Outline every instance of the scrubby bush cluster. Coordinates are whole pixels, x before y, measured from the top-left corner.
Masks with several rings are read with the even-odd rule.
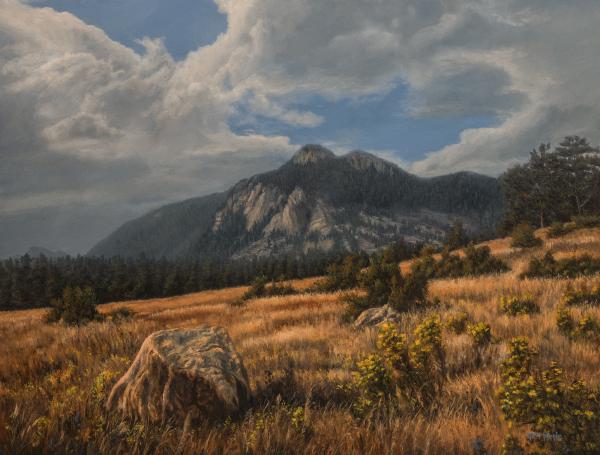
[[[529,224],[519,224],[513,229],[512,234],[511,246],[517,248],[530,248],[540,246],[542,243],[541,239],[535,237],[535,229]]]
[[[69,325],[84,325],[93,321],[102,321],[106,320],[117,323],[132,319],[134,315],[133,311],[124,306],[102,314],[97,311],[98,299],[92,288],[67,287],[63,290],[62,298],[52,300],[50,309],[45,315],[44,320],[48,323],[55,323],[62,321]]]
[[[330,264],[327,268],[325,276],[316,282],[313,290],[319,292],[331,292],[356,288],[363,284],[361,277],[361,270],[376,261],[380,263],[389,265],[393,264],[397,264],[405,260],[412,259],[417,255],[421,248],[421,244],[409,244],[401,240],[390,245],[379,252],[372,255],[370,259],[367,255],[353,254],[347,256],[340,262]]]
[[[520,275],[521,278],[551,278],[555,277],[570,278],[575,278],[579,276],[592,275],[600,272],[600,259],[591,256],[587,254],[576,257],[570,257],[558,260],[555,259],[551,252],[547,252],[542,259],[535,258],[531,259],[525,272]]]
[[[363,294],[348,294],[343,298],[347,306],[346,318],[351,319],[356,318],[362,311],[371,308],[389,305],[396,310],[402,312],[417,308],[423,308],[428,305],[427,294],[428,279],[420,270],[414,270],[403,276],[396,262],[388,262],[385,256],[373,256],[367,269],[358,274],[357,280],[364,292]]]
[[[51,308],[46,315],[46,321],[50,323],[57,322],[61,320],[67,324],[72,325],[81,325],[96,320],[100,320],[103,318],[97,310],[98,299],[94,292],[91,288],[68,287],[63,290],[62,298],[54,299],[51,303]]]
[[[548,236],[551,238],[558,238],[563,236],[571,232],[575,229],[575,223],[566,223],[558,221],[553,222],[548,230]]]
[[[563,307],[559,307],[557,310],[556,321],[559,332],[570,339],[575,340],[582,340],[596,342],[600,342],[600,324],[593,316],[585,315],[578,321],[576,321],[572,313],[567,309]]]
[[[445,325],[448,330],[453,333],[457,335],[461,334],[466,333],[468,327],[471,322],[471,319],[468,313],[464,311],[460,311],[453,314],[446,320]]]
[[[484,322],[479,322],[467,325],[467,333],[471,338],[475,347],[478,348],[484,347],[488,345],[492,342],[492,337],[491,328],[489,324]]]
[[[590,305],[591,306],[600,306],[600,284],[596,284],[592,286],[584,284],[578,287],[575,287],[569,284],[563,297],[563,303],[568,306]]]
[[[432,316],[421,323],[415,330],[412,337],[400,332],[394,324],[386,324],[381,328],[377,338],[376,353],[366,356],[357,362],[357,370],[354,374],[350,388],[356,395],[354,409],[360,415],[364,415],[386,403],[392,402],[396,405],[412,409],[428,408],[441,394],[446,377],[446,356],[442,341],[442,327],[439,317]]]
[[[482,275],[507,272],[509,268],[504,262],[496,258],[492,255],[489,246],[476,247],[472,245],[464,249],[464,258],[457,254],[451,254],[446,249],[442,254],[440,259],[436,260],[431,252],[426,252],[413,266],[413,271],[421,273],[430,278],[454,278],[468,276],[478,276]]]
[[[335,263],[328,266],[326,274],[323,278],[317,281],[314,290],[321,292],[333,292],[339,290],[345,290],[355,288],[359,285],[359,275],[362,268],[367,265],[363,257],[359,255],[348,255],[339,263]]]
[[[563,370],[554,362],[545,370],[534,369],[533,362],[536,352],[530,348],[527,338],[514,338],[510,344],[510,352],[508,358],[501,363],[501,386],[498,392],[501,408],[507,420],[514,426],[523,426],[531,429],[529,442],[538,448],[558,454],[562,453],[595,454],[600,452],[600,390],[588,386],[581,380],[569,382],[565,379]],[[520,445],[512,435],[511,450],[518,450]],[[519,453],[515,451],[509,452],[504,453]]]
[[[576,228],[582,229],[585,228],[591,228],[600,227],[600,216],[596,215],[590,215],[584,215],[574,216],[573,219]]]
[[[273,281],[269,284],[267,278],[263,276],[255,278],[255,279],[248,290],[242,295],[242,300],[249,300],[257,298],[268,297],[293,295],[297,293],[297,292],[290,283],[286,283]]]
[[[591,228],[600,227],[600,216],[594,215],[582,215],[573,217],[572,222],[566,222],[556,221],[551,224],[547,235],[551,238],[559,238],[577,229]]]
[[[530,294],[525,296],[502,296],[500,300],[500,308],[503,313],[510,316],[528,315],[529,314],[539,313],[540,309],[538,305]]]

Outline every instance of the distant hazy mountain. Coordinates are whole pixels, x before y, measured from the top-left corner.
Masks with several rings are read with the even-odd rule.
[[[30,247],[26,254],[32,257],[44,256],[48,258],[57,258],[69,256],[67,255],[69,254],[62,251],[53,251],[46,248],[37,246],[32,246],[34,247]]]
[[[432,178],[421,178],[406,172],[394,164],[362,151],[355,151],[339,157],[326,148],[316,145],[307,145],[299,150],[288,163],[276,170],[242,180],[227,192],[189,200],[163,207],[126,224],[95,246],[88,254],[108,256],[136,256],[142,253],[152,257],[178,257],[208,255],[238,258],[335,251],[372,251],[401,237],[411,241],[430,241],[441,240],[449,226],[457,219],[462,220],[468,230],[474,232],[491,229],[500,215],[501,197],[498,181],[493,178],[468,172],[464,172]]]

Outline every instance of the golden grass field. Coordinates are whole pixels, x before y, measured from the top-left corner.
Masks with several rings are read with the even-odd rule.
[[[584,342],[570,342],[557,331],[554,312],[568,280],[550,279],[521,280],[517,277],[531,257],[551,249],[559,258],[587,253],[600,257],[600,230],[579,230],[558,239],[547,239],[544,231],[537,231],[544,240],[543,247],[527,250],[511,249],[509,238],[487,242],[494,254],[507,262],[513,270],[505,274],[468,279],[442,280],[430,282],[429,295],[441,299],[441,307],[434,309],[444,319],[459,309],[466,310],[474,320],[488,322],[498,342],[487,348],[482,365],[476,366],[469,358],[469,338],[444,332],[450,376],[435,415],[390,413],[388,418],[372,421],[356,420],[337,398],[339,384],[350,379],[352,361],[374,349],[375,331],[358,332],[340,320],[343,309],[338,294],[308,294],[252,300],[236,306],[246,288],[231,288],[176,297],[102,305],[101,312],[124,306],[136,312],[134,319],[117,324],[109,322],[94,323],[78,328],[43,323],[44,310],[0,313],[0,452],[13,453],[205,453],[416,454],[473,454],[473,441],[480,437],[490,455],[499,453],[506,429],[495,395],[499,384],[498,367],[510,338],[525,335],[539,351],[537,362],[544,366],[554,359],[572,376],[581,377],[590,383],[599,383],[600,354],[598,346]],[[258,405],[241,421],[199,428],[185,434],[177,429],[129,425],[104,415],[103,405],[111,386],[126,369],[146,336],[159,329],[197,326],[204,324],[225,326],[243,358]],[[542,309],[539,315],[508,317],[499,312],[499,297],[510,293],[532,294]],[[291,423],[290,408],[304,407],[304,422],[311,432],[297,431]],[[412,330],[426,313],[405,313],[401,325],[403,330]],[[294,281],[295,288],[306,288],[315,280]],[[579,279],[598,283],[600,276]],[[585,310],[600,318],[600,309]]]

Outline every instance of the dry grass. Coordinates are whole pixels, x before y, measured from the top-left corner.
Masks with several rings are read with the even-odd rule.
[[[106,322],[75,328],[42,323],[43,310],[0,313],[0,449],[12,453],[82,453],[202,453],[423,454],[472,453],[474,439],[481,438],[489,454],[498,454],[505,429],[496,398],[499,360],[505,352],[505,341],[515,336],[526,336],[540,352],[536,362],[546,364],[555,359],[573,376],[580,376],[592,383],[600,382],[597,365],[600,359],[597,346],[583,342],[568,342],[556,329],[555,310],[567,283],[563,280],[520,280],[516,278],[532,256],[541,256],[548,248],[559,257],[588,253],[600,257],[600,230],[580,230],[558,239],[546,239],[545,232],[538,232],[545,240],[543,248],[524,250],[510,248],[510,238],[487,242],[495,255],[508,262],[513,271],[501,275],[469,279],[441,280],[430,283],[430,296],[440,298],[442,305],[437,310],[444,318],[461,308],[475,320],[488,322],[497,341],[483,353],[484,361],[476,367],[467,336],[443,333],[448,356],[450,377],[436,415],[405,414],[393,409],[382,419],[362,421],[353,418],[337,385],[349,379],[351,362],[374,348],[374,332],[358,332],[339,320],[343,309],[337,294],[309,294],[252,300],[242,305],[237,304],[246,288],[234,288],[163,299],[109,304],[102,307],[103,312],[124,306],[135,312],[135,318],[117,325]],[[203,427],[186,434],[177,429],[127,425],[104,415],[102,404],[111,385],[126,368],[146,336],[159,329],[197,326],[203,324],[225,326],[243,357],[256,397],[256,407],[240,422]],[[542,309],[538,315],[508,317],[498,310],[501,294],[532,294]],[[300,431],[291,424],[291,409],[305,407],[305,431]],[[424,316],[421,312],[404,315],[401,326],[411,331]],[[293,283],[297,288],[307,288],[314,280]],[[600,309],[585,309],[599,318]],[[578,281],[597,281],[600,277],[589,277]]]

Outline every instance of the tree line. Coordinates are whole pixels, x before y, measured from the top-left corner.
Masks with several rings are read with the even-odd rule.
[[[527,162],[508,169],[500,178],[504,195],[504,218],[500,227],[502,231],[508,232],[518,225],[525,223],[535,227],[546,227],[555,222],[564,222],[576,217],[591,216],[600,214],[600,149],[591,145],[586,138],[575,136],[568,136],[553,149],[549,143],[543,144],[532,151]]]
[[[205,290],[248,284],[257,276],[263,276],[269,279],[288,279],[319,275],[324,273],[328,265],[340,259],[339,255],[313,254],[299,257],[281,257],[270,259],[238,261],[222,261],[210,259],[192,261],[186,260],[149,259],[143,256],[134,259],[89,257],[85,256],[55,258],[23,256],[0,261],[0,310],[14,310],[49,306],[53,299],[61,298],[64,288],[89,288],[93,290],[98,303],[172,296]]]

